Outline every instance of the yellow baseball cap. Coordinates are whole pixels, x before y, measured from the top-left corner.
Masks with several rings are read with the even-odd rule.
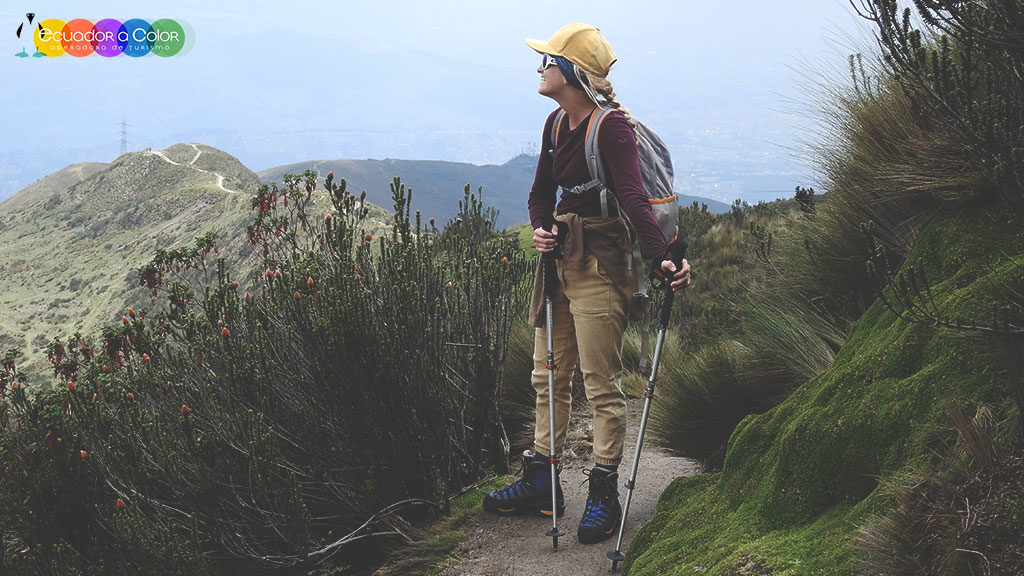
[[[581,23],[571,23],[557,30],[548,41],[526,39],[526,43],[537,52],[566,58],[587,72],[603,78],[607,76],[610,67],[618,60],[610,45],[601,34],[597,27]]]

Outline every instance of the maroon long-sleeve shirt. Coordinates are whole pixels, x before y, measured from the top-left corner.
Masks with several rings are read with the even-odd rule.
[[[559,132],[557,148],[551,142],[551,130],[557,110],[550,114],[545,123],[542,138],[543,145],[528,203],[532,226],[536,229],[557,209],[557,214],[574,213],[584,216],[601,216],[600,193],[596,190],[581,194],[563,193],[556,207],[556,193],[559,186],[566,189],[589,182],[592,178],[587,166],[584,149],[589,116],[574,129],[569,130],[569,118],[566,114]],[[640,243],[642,256],[647,259],[664,257],[668,252],[665,240],[654,217],[644,190],[639,164],[636,137],[623,114],[614,110],[605,117],[598,134],[598,143],[607,186],[614,195],[635,229]]]

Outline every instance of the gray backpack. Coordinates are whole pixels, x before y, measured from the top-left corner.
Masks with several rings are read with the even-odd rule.
[[[673,187],[673,167],[668,149],[658,135],[638,121],[636,131],[639,162],[645,192],[650,202],[652,211],[667,244],[672,244],[678,233],[678,203]],[[609,203],[618,201],[607,187],[598,142],[598,135],[602,122],[614,108],[602,106],[592,114],[587,129],[585,144],[585,152],[591,180],[564,192],[579,194],[599,189],[603,217],[609,217]],[[634,297],[642,299],[643,315],[643,332],[640,368],[646,368],[650,320],[646,304],[649,298],[645,275],[642,270],[642,259],[637,234],[621,206],[618,212],[625,221],[633,238],[633,253],[630,267],[636,269],[637,286]],[[557,147],[559,131],[566,114],[565,109],[559,109],[554,119],[551,136],[552,147]]]
[[[678,232],[678,206],[673,187],[673,169],[669,151],[658,135],[638,121],[636,130],[639,161],[645,192],[651,204],[652,211],[667,244],[673,242]],[[609,217],[609,202],[616,202],[615,196],[607,189],[598,143],[598,134],[603,121],[614,108],[602,106],[592,115],[587,128],[585,151],[588,167],[592,180],[565,191],[571,193],[583,193],[600,187],[602,217]],[[551,137],[552,145],[557,146],[559,131],[566,113],[563,109],[559,109],[554,119]],[[620,214],[629,222],[624,212],[620,210]]]

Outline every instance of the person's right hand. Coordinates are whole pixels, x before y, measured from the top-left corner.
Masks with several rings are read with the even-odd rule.
[[[542,228],[536,228],[534,231],[533,240],[536,250],[541,253],[545,253],[553,251],[556,246],[556,236],[550,232],[545,230]]]

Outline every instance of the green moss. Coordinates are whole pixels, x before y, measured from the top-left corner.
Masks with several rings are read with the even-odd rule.
[[[708,574],[728,573],[752,559],[777,575],[800,574],[846,575],[855,573],[852,539],[858,525],[868,515],[891,505],[879,482],[928,457],[931,449],[950,435],[945,409],[949,402],[996,405],[1004,402],[1004,395],[976,341],[953,331],[901,321],[877,301],[859,320],[829,370],[797,389],[786,401],[765,414],[749,416],[738,425],[731,437],[722,474],[676,480],[663,494],[655,517],[633,538],[624,570],[631,574],[691,574],[702,569]],[[925,266],[936,302],[943,313],[985,323],[1000,296],[999,285],[1019,289],[1022,282],[1019,266],[1024,247],[1005,214],[978,210],[937,215],[921,232],[905,266]]]

